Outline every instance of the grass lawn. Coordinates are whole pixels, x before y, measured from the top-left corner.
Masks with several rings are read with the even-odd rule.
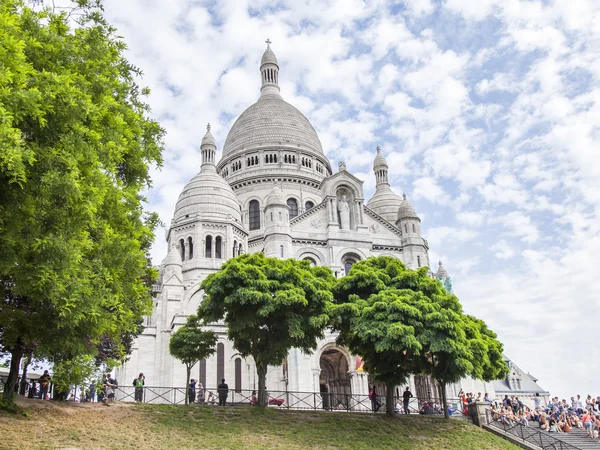
[[[0,412],[0,449],[168,449],[172,450],[191,449],[332,449],[455,449],[459,450],[516,449],[513,445],[466,422],[419,416],[388,418],[378,415],[331,412],[313,412],[291,411],[270,408],[265,410],[249,407],[182,406],[119,404],[106,407],[100,404],[71,404],[22,399],[18,401],[29,417]]]

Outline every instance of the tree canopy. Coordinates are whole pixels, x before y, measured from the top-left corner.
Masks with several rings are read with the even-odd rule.
[[[157,216],[146,212],[142,192],[150,183],[149,166],[160,165],[163,129],[148,116],[149,109],[142,99],[149,92],[139,87],[134,80],[142,73],[122,56],[126,46],[98,10],[79,1],[78,23],[72,28],[66,11],[55,13],[48,9],[34,11],[21,0],[7,0],[0,3],[0,147],[0,315],[0,348],[13,354],[9,384],[15,381],[13,367],[25,352],[57,361],[94,353],[102,338],[114,342],[119,356],[124,354],[123,335],[137,332],[141,317],[151,308],[149,281],[156,276],[146,256],[153,239],[153,230],[158,221]]]
[[[332,298],[331,288],[336,280],[328,267],[311,267],[310,262],[291,259],[283,260],[265,257],[262,253],[244,255],[228,260],[219,272],[212,274],[204,280],[201,286],[206,295],[199,308],[198,315],[208,323],[223,320],[227,326],[229,338],[242,357],[252,356],[256,365],[259,384],[259,404],[266,406],[265,381],[268,365],[281,365],[291,348],[297,348],[305,352],[311,352],[316,348],[317,340],[323,337],[325,328],[329,323],[329,314]]]
[[[210,356],[216,351],[217,337],[212,330],[202,330],[202,324],[200,319],[195,315],[190,315],[185,324],[172,334],[169,344],[169,351],[171,355],[183,363],[186,367],[186,388],[189,384],[191,370],[197,362]],[[185,404],[188,404],[188,395],[186,395]]]
[[[355,264],[347,276],[339,280],[334,289],[335,303],[332,324],[339,333],[338,342],[363,358],[366,369],[387,386],[386,413],[393,415],[393,399],[395,386],[405,381],[412,374],[428,373],[441,384],[446,413],[445,385],[467,376],[487,380],[501,378],[507,366],[502,359],[502,345],[480,319],[465,315],[460,304],[455,296],[446,292],[438,281],[431,278],[426,267],[409,271],[400,260],[392,257],[373,257]]]

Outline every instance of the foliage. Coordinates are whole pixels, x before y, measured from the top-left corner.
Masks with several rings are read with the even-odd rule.
[[[219,272],[209,275],[201,286],[207,296],[200,305],[198,315],[208,323],[223,320],[227,326],[229,338],[242,357],[252,356],[256,364],[259,384],[259,404],[266,406],[264,391],[267,365],[281,365],[291,348],[298,348],[305,352],[312,352],[316,347],[317,339],[322,338],[329,321],[329,312],[332,299],[331,288],[335,280],[330,269],[323,267],[311,267],[308,262],[291,259],[283,260],[265,257],[262,253],[244,255],[228,260]]]
[[[21,0],[7,0],[0,3],[0,119],[0,287],[0,350],[11,352],[13,361],[28,353],[57,363],[95,352],[102,337],[116,342],[113,354],[122,358],[127,349],[122,336],[138,332],[139,319],[151,309],[151,298],[147,280],[156,276],[145,255],[152,242],[157,215],[144,212],[141,193],[150,183],[149,167],[161,163],[162,130],[156,122],[148,118],[148,108],[142,99],[148,90],[138,88],[135,79],[142,73],[124,58],[125,44],[95,8],[86,5],[85,1],[76,2],[78,22],[75,28],[70,27],[67,9],[56,14],[46,9],[34,11]]]
[[[183,363],[186,367],[186,388],[189,384],[191,370],[196,363],[201,360],[207,358],[216,351],[217,337],[212,330],[202,330],[202,324],[198,316],[190,315],[185,324],[172,334],[169,344],[169,351],[171,355]],[[188,403],[188,396],[186,395],[186,403]]]
[[[355,264],[347,276],[339,280],[334,289],[336,302],[332,323],[339,334],[338,342],[363,358],[367,370],[387,385],[387,414],[393,415],[393,393],[395,386],[402,383],[412,374],[426,373],[436,379],[442,387],[445,411],[445,387],[447,383],[458,381],[466,376],[487,380],[502,378],[506,366],[502,359],[502,345],[481,320],[465,315],[460,304],[455,296],[446,292],[438,281],[431,278],[426,267],[414,271],[407,269],[400,260],[390,257],[373,257]]]
[[[54,365],[52,376],[52,381],[54,385],[55,392],[68,393],[74,386],[81,390],[85,390],[93,380],[99,376],[99,369],[95,362],[95,359],[90,355],[85,355],[69,360],[60,362]]]

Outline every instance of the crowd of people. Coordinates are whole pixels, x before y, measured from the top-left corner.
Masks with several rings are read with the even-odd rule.
[[[537,393],[533,400],[533,407],[527,406],[516,395],[509,398],[507,394],[501,401],[491,402],[492,419],[507,425],[514,425],[519,423],[525,426],[532,426],[533,421],[544,431],[559,433],[569,433],[573,428],[584,429],[590,439],[599,439],[600,429],[600,396],[594,398],[589,394],[584,401],[579,394],[575,397],[571,397],[570,401],[554,397],[544,407],[541,396]]]

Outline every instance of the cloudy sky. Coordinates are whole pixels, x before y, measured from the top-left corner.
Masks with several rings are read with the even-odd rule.
[[[297,0],[275,1],[105,0],[106,15],[129,45],[128,58],[146,73],[141,83],[150,87],[153,114],[167,131],[164,167],[154,174],[154,186],[148,194],[149,204],[168,225],[180,190],[200,167],[199,144],[208,121],[220,148],[234,119],[259,97],[259,62],[268,36],[280,63],[282,97],[299,108],[313,124],[334,167],[340,159],[365,182],[367,198],[373,194],[374,180],[371,169],[376,146],[380,145],[391,167],[391,182],[396,193],[406,192],[421,216],[424,235],[430,242],[432,261],[443,260],[466,311],[484,319],[499,335],[507,354],[525,371],[536,375],[544,388],[562,397],[578,393],[600,395],[600,347],[597,343],[600,317],[600,154],[600,3],[593,0],[522,1],[518,0],[447,0],[442,2],[411,0],[396,3],[350,0],[329,1]],[[161,229],[152,254],[156,264],[164,257],[166,247]]]

